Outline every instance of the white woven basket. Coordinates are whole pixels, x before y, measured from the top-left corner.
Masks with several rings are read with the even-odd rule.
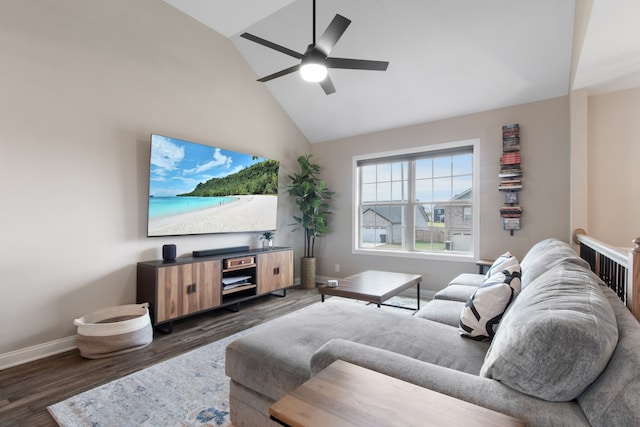
[[[108,357],[145,347],[153,341],[153,335],[148,308],[148,303],[117,306],[98,310],[74,320],[74,325],[78,326],[76,338],[76,344],[82,356],[91,359]]]

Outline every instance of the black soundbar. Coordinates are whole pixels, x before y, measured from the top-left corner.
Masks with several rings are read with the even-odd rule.
[[[214,249],[202,250],[196,250],[192,252],[193,257],[202,257],[211,256],[229,253],[250,251],[248,250],[250,249],[249,245],[241,246],[225,248]]]

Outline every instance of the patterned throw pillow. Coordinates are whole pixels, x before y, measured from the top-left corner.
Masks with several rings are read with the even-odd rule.
[[[486,279],[490,278],[494,274],[502,270],[502,264],[506,262],[510,262],[509,260],[514,257],[507,251],[496,259],[489,268],[485,276]],[[508,265],[510,264],[505,264]]]
[[[469,299],[462,310],[460,318],[459,331],[462,336],[479,340],[492,339],[496,332],[500,321],[506,309],[519,292],[521,287],[520,276],[520,266],[518,260],[512,256],[500,264],[501,269],[485,280]]]

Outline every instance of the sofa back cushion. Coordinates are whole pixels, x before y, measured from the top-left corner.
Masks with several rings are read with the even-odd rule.
[[[485,359],[480,375],[497,380],[518,391],[549,401],[569,401],[581,394],[604,370],[615,348],[618,338],[617,324],[613,310],[600,288],[600,280],[590,271],[570,261],[563,260],[524,288],[504,316]]]
[[[521,279],[522,283],[521,285],[523,290],[535,279],[558,263],[565,261],[569,261],[588,269],[589,267],[587,262],[580,258],[578,254],[566,243],[555,238],[549,238],[536,243],[527,253],[521,261],[521,268],[522,274]]]
[[[592,426],[602,427],[615,426],[640,426],[640,325],[627,308],[611,289],[603,288],[603,291],[615,313],[618,326],[618,344],[606,368],[598,378],[576,399]]]

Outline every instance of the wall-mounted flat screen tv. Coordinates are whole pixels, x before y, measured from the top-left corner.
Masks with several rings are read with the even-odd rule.
[[[148,208],[148,236],[165,236],[244,232],[257,232],[276,229],[279,162],[252,155],[186,141],[159,135],[151,134],[151,145]]]

